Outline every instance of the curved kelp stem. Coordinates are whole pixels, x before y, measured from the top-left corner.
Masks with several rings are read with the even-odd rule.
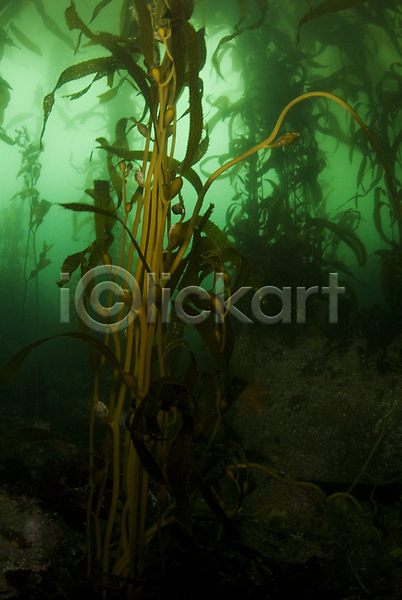
[[[402,220],[402,206],[397,193],[387,161],[381,148],[368,128],[356,112],[344,101],[335,95],[328,92],[317,91],[303,94],[291,101],[282,111],[271,134],[267,139],[253,147],[239,156],[223,165],[212,174],[204,185],[198,197],[196,205],[182,246],[175,260],[172,270],[174,270],[183,256],[190,241],[194,225],[201,208],[205,196],[214,181],[227,170],[253,154],[263,149],[279,147],[291,144],[296,141],[300,134],[296,133],[286,133],[273,142],[282,124],[285,117],[292,107],[304,100],[309,98],[318,97],[327,98],[337,103],[347,111],[359,125],[367,136],[373,145],[384,168],[387,182],[392,198],[398,211],[399,220]]]

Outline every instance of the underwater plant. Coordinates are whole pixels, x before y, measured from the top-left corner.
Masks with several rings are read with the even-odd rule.
[[[325,2],[308,12],[299,24],[301,39],[296,47],[292,42],[293,30],[284,28],[280,20],[286,10],[284,6],[249,40],[240,37],[230,50],[239,64],[245,92],[242,101],[233,106],[229,127],[233,146],[230,150],[231,156],[237,152],[240,145],[263,138],[266,130],[270,128],[281,103],[288,103],[293,97],[314,91],[333,93],[357,106],[364,115],[371,136],[352,119],[348,123],[348,134],[343,133],[338,114],[325,99],[318,100],[311,112],[303,102],[294,107],[286,121],[302,135],[297,143],[277,153],[253,155],[246,161],[233,179],[234,197],[226,212],[226,232],[235,242],[235,247],[250,260],[259,281],[268,281],[280,288],[286,285],[313,285],[325,280],[329,271],[334,269],[342,273],[343,283],[352,294],[357,280],[351,260],[341,257],[346,245],[360,269],[366,265],[370,251],[360,233],[362,224],[371,210],[380,241],[394,248],[378,250],[383,264],[382,291],[390,308],[396,310],[400,293],[400,276],[397,269],[400,238],[400,191],[396,189],[400,140],[397,101],[399,97],[400,77],[395,62],[377,83],[369,69],[367,57],[372,56],[375,43],[368,25],[377,19],[380,28],[388,17],[387,11],[381,11],[381,18],[374,6],[360,7],[361,3],[344,3],[349,7],[360,5],[354,14],[340,12],[322,20],[306,39],[305,24],[340,8],[336,2]],[[350,162],[358,160],[355,194],[347,199],[325,180],[332,165],[332,160],[318,141],[322,135],[336,141],[336,151],[346,147]],[[340,60],[335,60],[329,76],[323,76],[328,58],[334,55],[328,50],[330,45],[338,51]],[[398,51],[397,28],[383,28]],[[393,201],[389,207],[388,192],[382,182],[384,172]],[[353,52],[346,33],[353,29]],[[259,76],[262,68],[271,75],[265,80]]]
[[[21,149],[21,167],[16,177],[24,176],[24,188],[13,196],[12,200],[19,198],[28,204],[28,230],[25,248],[23,274],[24,286],[22,312],[23,322],[25,317],[28,281],[35,280],[36,338],[39,334],[38,314],[39,310],[39,272],[51,264],[47,254],[54,244],[48,245],[43,239],[42,250],[38,255],[36,235],[38,229],[53,204],[41,197],[36,187],[41,173],[41,165],[39,161],[40,151],[39,145],[31,142],[28,130],[24,126],[17,134],[15,142]],[[28,275],[28,259],[32,254],[33,266]]]

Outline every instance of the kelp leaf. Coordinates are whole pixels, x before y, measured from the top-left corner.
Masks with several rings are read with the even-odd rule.
[[[101,136],[100,138],[96,138],[96,140],[100,145],[98,148],[106,151],[111,154],[118,156],[124,160],[129,161],[139,161],[143,160],[143,151],[137,150],[129,150],[125,148],[115,146],[111,146],[107,144],[107,140]]]
[[[10,85],[2,78],[0,76],[0,126],[3,122],[4,118],[4,112],[10,100],[10,94],[9,90],[11,89]]]
[[[218,75],[221,79],[224,79],[223,75],[221,71],[218,57],[219,53],[220,50],[222,46],[233,39],[238,36],[240,32],[235,32],[235,33],[225,36],[219,41],[218,45],[213,53],[211,60],[212,64],[216,71]]]
[[[190,23],[184,22],[182,28],[187,52],[188,70],[189,99],[190,117],[189,136],[187,145],[186,154],[181,166],[182,171],[184,171],[193,164],[193,160],[196,155],[201,139],[203,123],[202,104],[202,96],[199,84],[200,57],[198,37],[194,28]]]
[[[41,49],[35,44],[21,31],[12,23],[10,25],[10,29],[18,41],[26,48],[37,55],[42,56]]]
[[[141,51],[148,66],[153,68],[154,64],[154,42],[153,29],[150,6],[149,2],[146,0],[133,0],[134,5],[137,13],[139,30],[139,35]]]
[[[65,97],[70,98],[70,100],[74,100],[80,98],[87,93],[94,83],[106,75],[106,73],[102,72],[98,72],[95,76],[90,84],[83,89],[78,92],[73,93],[62,96]]]
[[[59,205],[67,209],[72,210],[78,212],[92,212],[96,214],[102,215],[106,217],[115,219],[123,226],[130,238],[147,272],[151,274],[151,270],[147,263],[145,258],[136,240],[132,235],[130,230],[120,218],[115,214],[101,208],[94,206],[88,205],[84,203],[59,203]]]
[[[298,27],[297,40],[298,44],[300,40],[300,29],[302,25],[309,21],[317,18],[323,15],[344,10],[362,4],[368,0],[326,0],[313,9],[309,10],[302,18],[299,22]]]
[[[367,155],[364,155],[359,168],[357,176],[357,187],[363,186],[363,179],[366,171],[367,165]]]
[[[91,22],[96,18],[103,8],[104,8],[113,0],[103,0],[97,4],[93,11],[91,19],[89,23],[93,23]]]
[[[107,57],[100,57],[91,59],[78,63],[67,68],[61,74],[53,91],[54,92],[63,85],[74,80],[80,79],[93,73],[106,72],[118,68],[118,62],[113,57],[109,56]]]
[[[209,219],[203,226],[203,232],[214,241],[221,250],[228,248],[232,248],[233,244],[226,235],[214,222]]]
[[[168,356],[171,351],[178,348],[180,346],[184,346],[189,353],[190,359],[188,367],[184,376],[183,376],[181,381],[185,388],[191,391],[194,386],[196,382],[197,374],[197,361],[195,355],[192,351],[187,341],[182,338],[178,338],[170,342],[165,349],[163,355],[163,362],[165,366],[166,372],[169,372],[170,365],[168,361]]]
[[[21,10],[21,6],[22,2],[18,2],[17,0],[2,0],[0,6],[0,12],[1,10],[0,19],[0,28],[5,27],[14,17],[18,18]],[[1,41],[11,45],[15,45],[12,41],[4,32],[1,36]],[[0,29],[0,34],[2,33]]]
[[[382,240],[386,242],[387,244],[392,245],[391,241],[386,235],[383,230],[382,224],[381,213],[381,208],[384,206],[388,206],[389,209],[389,204],[381,201],[381,188],[377,187],[374,194],[374,200],[373,219],[376,229]]]
[[[204,68],[206,61],[207,56],[207,52],[205,38],[205,27],[201,27],[197,32],[198,42],[200,57],[200,71]]]
[[[93,33],[83,22],[76,11],[74,1],[71,0],[71,4],[65,11],[65,17],[67,25],[70,30],[78,29],[91,40],[107,49],[119,63],[119,68],[125,68],[140,90],[145,101],[144,113],[138,121],[142,121],[149,107],[155,123],[157,118],[153,113],[152,103],[148,81],[145,72],[136,62],[128,50],[117,43],[114,35],[104,32]]]
[[[215,325],[213,318],[210,316],[202,322],[193,325],[202,339],[204,344],[217,368],[222,372],[226,379],[229,377],[228,367],[225,359],[220,347],[220,345],[216,336]],[[185,312],[191,316],[197,316],[201,313],[186,302]]]
[[[36,347],[49,340],[61,337],[68,337],[83,341],[98,350],[113,367],[113,368],[124,374],[124,369],[110,348],[96,338],[79,332],[68,332],[70,333],[58,334],[37,340],[26,346],[15,353],[5,364],[0,367],[0,385],[8,383],[11,381],[19,369],[26,356]]]
[[[91,59],[69,67],[62,72],[54,88],[43,100],[44,118],[43,125],[40,137],[40,144],[45,131],[47,121],[52,110],[55,99],[55,92],[66,83],[82,78],[93,73],[105,73],[118,68],[118,62],[111,56]]]
[[[117,196],[117,209],[119,209],[121,205],[123,199],[122,188],[122,182],[121,173],[119,169],[113,164],[112,155],[108,153],[106,161],[107,165],[108,173],[112,183],[112,185]]]
[[[127,128],[128,118],[121,118],[117,123],[115,129],[115,146],[122,149],[129,150],[129,146],[126,129]]]
[[[42,0],[32,0],[33,3],[38,13],[41,17],[46,28],[57,37],[66,43],[68,46],[74,50],[75,48],[73,41],[65,34],[61,30],[58,26],[55,21],[46,14]]]
[[[201,192],[203,185],[199,176],[192,168],[188,167],[185,171],[181,171],[181,176],[185,178],[194,188],[197,193],[197,196]],[[179,165],[178,161],[174,159],[173,162],[173,170],[179,170],[180,165]]]
[[[11,199],[13,199],[19,196],[22,199],[26,199],[27,197],[34,196],[38,196],[39,194],[38,190],[35,188],[27,188],[23,190],[22,190],[14,195]]]
[[[93,35],[91,31],[84,23],[79,16],[76,10],[75,2],[72,0],[70,6],[65,10],[64,14],[67,26],[70,31],[76,29],[80,30],[83,33],[90,39],[92,39]]]
[[[105,103],[110,101],[116,97],[119,89],[126,80],[126,79],[127,78],[123,77],[116,86],[109,90],[99,95],[98,96],[99,102],[101,103]]]
[[[208,149],[209,144],[209,140],[208,129],[206,125],[205,127],[206,133],[204,137],[200,142],[196,151],[190,163],[189,167],[190,167],[196,164],[203,158],[206,153]]]
[[[81,264],[85,257],[85,254],[90,250],[90,246],[83,251],[75,253],[71,255],[67,256],[62,265],[61,269],[61,273],[68,275],[68,278],[60,280],[57,285],[62,288],[70,279],[72,275],[77,269]]]
[[[259,20],[248,26],[238,29],[239,25],[243,22],[245,16],[244,11],[245,8],[242,0],[239,0],[240,18],[238,22],[235,27],[236,31],[232,34],[223,37],[220,41],[212,56],[212,63],[217,72],[219,76],[223,79],[222,72],[221,74],[218,58],[219,51],[222,46],[236,37],[242,33],[247,30],[251,30],[259,28],[262,24],[265,18],[266,13],[268,8],[267,0],[255,0],[261,15]]]
[[[307,225],[312,227],[316,226],[320,228],[325,228],[331,231],[339,237],[344,243],[348,245],[355,255],[358,263],[360,267],[365,266],[367,259],[367,253],[364,245],[354,232],[328,220],[323,218],[312,218],[307,221]]]
[[[194,482],[190,476],[195,471],[196,465],[194,453],[194,443],[192,437],[193,421],[189,415],[185,413],[181,415],[183,425],[171,443],[166,460],[165,467],[167,481],[170,493],[174,496],[176,503],[174,510],[174,514],[181,524],[186,527],[191,528],[192,518],[191,495]]]
[[[143,440],[144,439],[138,439],[132,432],[131,438],[136,451],[143,467],[150,477],[157,483],[161,485],[166,485],[166,481],[160,468],[158,464],[147,448]]]
[[[0,128],[0,138],[1,140],[9,145],[15,145],[16,141],[17,140],[14,140],[7,135],[1,127]]]
[[[34,227],[34,226],[38,227],[42,224],[43,220],[47,213],[51,209],[52,203],[42,198],[35,208],[31,216],[30,228]]]
[[[185,54],[183,50],[185,46],[185,42],[183,30],[183,21],[179,19],[173,18],[171,21],[171,52],[174,63],[176,86],[174,102],[176,102],[182,91],[184,86],[186,69]]]
[[[244,20],[246,16],[247,12],[247,0],[237,0],[238,7],[239,13],[239,19],[235,26],[235,30],[237,30]]]
[[[110,195],[110,185],[108,180],[94,180],[94,188],[85,191],[93,198],[95,207],[102,210],[102,213],[94,212],[96,239],[102,251],[106,252],[105,244],[107,238],[112,239],[111,232],[115,224],[116,209],[113,201]]]

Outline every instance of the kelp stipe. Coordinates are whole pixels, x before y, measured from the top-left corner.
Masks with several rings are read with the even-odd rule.
[[[212,318],[199,331],[223,376],[202,376],[201,387],[208,386],[211,405],[205,416],[193,396],[197,383],[197,365],[195,357],[181,336],[183,324],[177,319],[170,333],[162,319],[161,310],[166,287],[173,292],[181,280],[191,277],[198,285],[211,271],[225,272],[225,267],[218,256],[208,263],[204,255],[206,238],[199,236],[210,214],[210,210],[197,222],[202,200],[198,204],[190,220],[185,222],[186,204],[181,193],[182,177],[187,178],[199,193],[202,185],[191,167],[202,154],[202,117],[199,72],[202,65],[203,40],[188,21],[191,15],[190,3],[173,2],[165,15],[164,3],[159,2],[154,15],[145,3],[136,1],[140,30],[139,47],[147,66],[147,71],[132,60],[130,43],[105,33],[95,34],[80,20],[73,2],[66,12],[66,19],[70,29],[78,29],[93,41],[102,45],[113,54],[110,58],[89,61],[68,69],[61,75],[54,91],[66,82],[92,72],[100,76],[107,61],[108,73],[124,68],[141,91],[144,101],[143,117],[134,124],[145,139],[145,151],[129,151],[127,118],[118,124],[113,144],[99,137],[100,147],[107,151],[107,166],[120,204],[124,208],[122,245],[118,260],[111,258],[111,228],[105,229],[106,220],[117,219],[116,209],[109,199],[101,208],[94,191],[94,208],[76,204],[65,208],[95,212],[96,239],[90,248],[66,259],[62,270],[70,275],[80,266],[82,276],[101,260],[107,265],[113,263],[133,273],[143,297],[135,320],[128,325],[125,340],[116,328],[110,327],[104,342],[113,346],[114,362],[122,366],[115,372],[108,407],[99,402],[98,393],[106,354],[99,359],[92,351],[91,362],[95,369],[95,389],[91,416],[89,497],[87,517],[89,557],[88,570],[91,570],[92,524],[95,534],[97,560],[102,562],[103,572],[125,577],[136,577],[146,546],[156,534],[162,551],[164,547],[164,527],[175,518],[191,527],[193,497],[197,489],[224,525],[230,528],[230,522],[211,493],[194,455],[194,429],[198,437],[206,427],[204,421],[219,421],[227,390],[221,380],[228,378],[225,353],[230,354],[230,346],[224,323],[218,329]],[[189,88],[190,128],[185,158],[179,164],[173,157],[176,132],[176,101],[185,85]],[[104,457],[104,477],[94,473],[94,425],[96,413],[107,423],[108,448]],[[109,482],[106,475],[111,467],[112,473],[112,492],[106,530],[102,535],[99,514]],[[186,347],[190,357],[189,366],[180,379],[174,372],[172,358],[179,346]],[[155,525],[146,525],[150,479],[157,498],[157,513]],[[131,402],[122,449],[119,423],[124,403]],[[131,198],[127,198],[126,179],[134,174],[138,189]],[[54,101],[53,91],[44,101],[45,125]],[[170,204],[177,195],[180,199],[171,212],[181,215],[178,223],[172,226]],[[116,541],[115,522],[117,516],[120,522],[121,536],[116,549],[110,552]],[[131,291],[127,286],[121,296],[130,310],[132,302]],[[128,217],[132,209],[136,210],[133,224],[128,228]],[[153,302],[153,318],[149,319],[149,299]],[[140,161],[140,168],[134,172],[131,161]],[[158,32],[158,47],[154,42],[153,26]],[[192,250],[182,259],[192,238]],[[158,55],[160,44],[165,52],[162,58]],[[142,122],[146,112],[150,115],[147,124]],[[199,276],[199,269],[204,263],[207,267]],[[187,311],[201,310],[187,305]],[[151,363],[155,358],[158,366],[154,369]],[[114,156],[123,159],[115,165]],[[189,486],[190,471],[194,484]],[[218,430],[215,426],[210,443]],[[107,249],[103,239],[110,239]],[[174,501],[169,500],[168,489]],[[236,398],[232,388],[232,401]]]

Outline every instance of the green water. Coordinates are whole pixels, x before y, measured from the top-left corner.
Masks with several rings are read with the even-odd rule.
[[[112,138],[116,122],[123,117],[140,118],[143,104],[138,92],[124,80],[114,100],[102,102],[108,89],[105,76],[75,101],[64,96],[78,92],[92,81],[92,75],[59,88],[43,137],[43,150],[35,157],[40,173],[35,185],[39,198],[52,204],[36,232],[35,245],[28,239],[29,203],[20,193],[28,186],[21,171],[23,149],[38,144],[43,122],[43,97],[53,89],[60,74],[70,65],[108,54],[104,49],[82,43],[76,55],[77,32],[69,32],[62,15],[68,2],[18,2],[1,4],[0,21],[3,33],[0,73],[3,83],[3,113],[2,134],[15,144],[1,141],[0,182],[0,246],[2,341],[2,358],[34,339],[77,328],[74,313],[69,324],[60,324],[58,281],[63,260],[92,242],[94,235],[93,217],[79,214],[77,219],[56,204],[89,201],[84,189],[93,187],[93,179],[109,179],[103,151],[97,149],[96,137]],[[399,253],[398,209],[385,180],[384,167],[370,140],[347,112],[332,100],[309,98],[291,108],[278,133],[295,132],[301,134],[293,145],[260,152],[253,160],[242,162],[216,181],[204,200],[205,209],[211,201],[215,207],[211,217],[252,265],[258,285],[293,286],[326,285],[328,271],[340,271],[340,280],[356,298],[355,309],[379,303],[387,310],[394,310],[399,298],[398,268],[380,282],[381,262],[378,251]],[[287,1],[270,5],[264,16],[265,3],[245,3],[244,21],[240,22],[236,2],[196,2],[193,24],[198,29],[205,26],[207,61],[202,71],[204,124],[209,124],[209,149],[195,168],[203,182],[219,166],[269,136],[284,106],[302,93],[319,90],[334,93],[350,105],[368,126],[381,148],[398,194],[400,173],[401,16],[396,2],[368,2],[305,20],[297,44],[298,24],[306,13],[306,4]],[[313,271],[307,277],[300,266],[313,261],[309,241],[313,244],[310,218],[345,226],[341,236],[324,225],[320,230],[319,281]],[[109,2],[90,25],[95,30],[119,33],[121,2]],[[188,135],[188,115],[179,120],[175,157],[184,158]],[[76,5],[83,22],[88,23],[97,3],[83,0]],[[188,215],[196,201],[196,193],[186,181],[183,190]],[[30,279],[35,261],[46,248],[46,266]],[[144,139],[137,133],[130,138],[130,149],[142,149]],[[178,103],[178,114],[184,114],[188,106],[187,90]],[[383,237],[374,223],[376,193]],[[242,33],[218,47],[221,39],[243,29]],[[123,71],[115,75],[114,86],[126,75]],[[77,279],[73,279],[70,288],[72,298]],[[135,190],[133,178],[128,183],[129,190]],[[384,285],[393,288],[384,297]],[[47,350],[39,350],[52,363]]]

